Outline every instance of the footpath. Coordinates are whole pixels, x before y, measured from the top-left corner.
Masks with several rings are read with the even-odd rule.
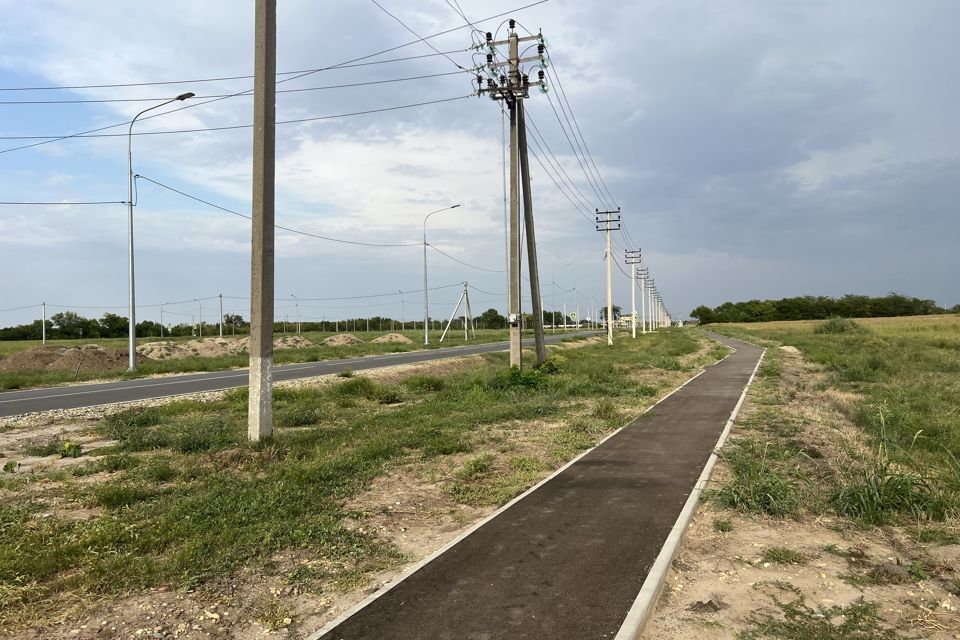
[[[615,638],[628,615],[636,621],[635,600],[755,370],[763,351],[758,347],[720,336],[711,336],[738,351],[709,368],[633,422],[476,529],[467,536],[330,629],[312,637],[324,640],[385,640],[389,639],[472,640],[530,639],[575,640]]]

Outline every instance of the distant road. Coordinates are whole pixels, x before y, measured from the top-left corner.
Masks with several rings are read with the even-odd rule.
[[[219,391],[248,386],[248,369],[233,370],[94,384],[75,385],[0,393],[0,418],[34,412],[78,408],[174,396],[200,392]],[[509,342],[498,342],[352,358],[274,366],[273,378],[276,382],[337,373],[346,370],[361,370],[394,365],[415,363],[506,350]],[[547,344],[571,337],[593,335],[588,332],[580,332],[546,337]]]

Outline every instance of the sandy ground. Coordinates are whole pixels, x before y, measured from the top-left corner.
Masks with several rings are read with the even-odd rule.
[[[809,607],[847,605],[861,597],[879,604],[883,620],[907,638],[960,639],[960,624],[957,571],[960,566],[960,545],[934,546],[916,542],[916,532],[893,527],[865,531],[839,519],[827,517],[797,521],[752,516],[716,508],[707,502],[701,504],[687,531],[667,578],[654,612],[643,634],[643,640],[730,639],[747,627],[747,618],[756,611],[779,615],[772,598],[795,599],[794,594],[785,594],[772,583],[784,580],[798,589]],[[854,456],[862,456],[867,450],[859,430],[849,421],[855,397],[831,390],[817,391],[817,384],[825,379],[822,371],[804,361],[796,348],[782,348],[781,396],[788,414],[802,421],[801,441],[821,453],[823,465],[844,465]],[[801,564],[780,564],[763,561],[764,549],[781,546],[801,553],[806,560]],[[758,410],[756,386],[752,388],[731,434],[734,439],[745,431],[742,424]],[[721,458],[714,471],[710,487],[720,486],[730,473]],[[851,584],[872,573],[887,576],[883,584]],[[919,561],[928,577],[919,579],[908,570]],[[713,524],[717,519],[730,521],[730,532],[719,532]]]

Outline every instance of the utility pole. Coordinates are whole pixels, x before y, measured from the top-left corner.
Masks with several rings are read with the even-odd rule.
[[[520,368],[522,364],[521,326],[522,318],[521,303],[520,232],[518,160],[524,183],[524,207],[538,364],[546,357],[543,342],[543,321],[536,258],[535,234],[533,224],[532,195],[530,191],[522,101],[529,96],[529,87],[540,86],[545,89],[544,72],[540,69],[537,81],[531,83],[528,75],[522,72],[521,63],[534,62],[544,66],[545,42],[542,35],[519,37],[515,30],[516,21],[509,19],[507,40],[493,41],[493,33],[487,32],[485,42],[475,47],[486,52],[486,64],[477,69],[487,72],[486,82],[481,75],[477,74],[478,94],[488,93],[493,100],[502,100],[509,110],[510,130],[510,200],[509,233],[508,312],[507,320],[510,330],[510,365]],[[520,58],[519,43],[537,40],[538,55]],[[508,60],[496,62],[497,46],[508,45]],[[507,74],[502,73],[503,67],[507,67]]]
[[[160,338],[162,339],[164,336],[163,330],[164,330],[163,306],[163,304],[162,303],[160,306]]]
[[[647,271],[646,267],[639,267],[640,277],[641,309],[641,325],[643,334],[647,334],[646,301],[647,294],[646,291],[646,285]]]
[[[606,263],[607,285],[607,314],[606,318],[607,326],[607,344],[613,346],[613,324],[612,301],[612,248],[611,250],[612,239],[611,232],[615,230],[620,230],[620,210],[618,206],[617,211],[603,211],[595,210],[596,231],[605,231],[606,235]],[[615,213],[617,218],[612,218]]]
[[[46,345],[46,303],[42,301],[42,322],[41,327],[42,341],[42,345]]]
[[[249,382],[248,436],[251,441],[272,437],[272,386],[274,283],[275,126],[276,46],[276,0],[255,0],[255,53],[253,147],[252,255],[251,266],[251,308]]]
[[[219,329],[219,338],[223,340],[223,320],[224,316],[223,309],[223,298],[222,294],[218,294],[219,300],[219,323],[218,321]]]
[[[625,263],[631,267],[631,294],[632,316],[632,338],[636,338],[637,319],[636,298],[637,274],[637,266],[641,261],[641,250],[625,250]]]

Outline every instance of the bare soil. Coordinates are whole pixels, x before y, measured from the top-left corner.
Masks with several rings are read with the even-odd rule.
[[[244,353],[249,350],[249,336],[240,338],[203,338],[184,342],[168,341],[158,341],[141,344],[137,348],[138,353],[155,360],[180,359],[190,357],[219,357]],[[282,349],[307,348],[314,346],[312,342],[298,335],[278,337],[274,342],[274,349]]]
[[[51,346],[43,346],[15,353],[0,361],[0,371],[9,372],[42,371],[68,371],[85,372],[114,370],[124,368],[128,365],[128,351],[104,348],[93,343],[70,348]],[[140,363],[147,362],[149,358],[139,353],[136,361]]]
[[[354,335],[349,333],[344,333],[331,336],[327,338],[323,341],[326,346],[347,346],[362,343],[362,340]]]
[[[410,338],[398,333],[389,333],[372,340],[371,342],[378,344],[387,343],[408,344],[412,344],[413,342]]]

